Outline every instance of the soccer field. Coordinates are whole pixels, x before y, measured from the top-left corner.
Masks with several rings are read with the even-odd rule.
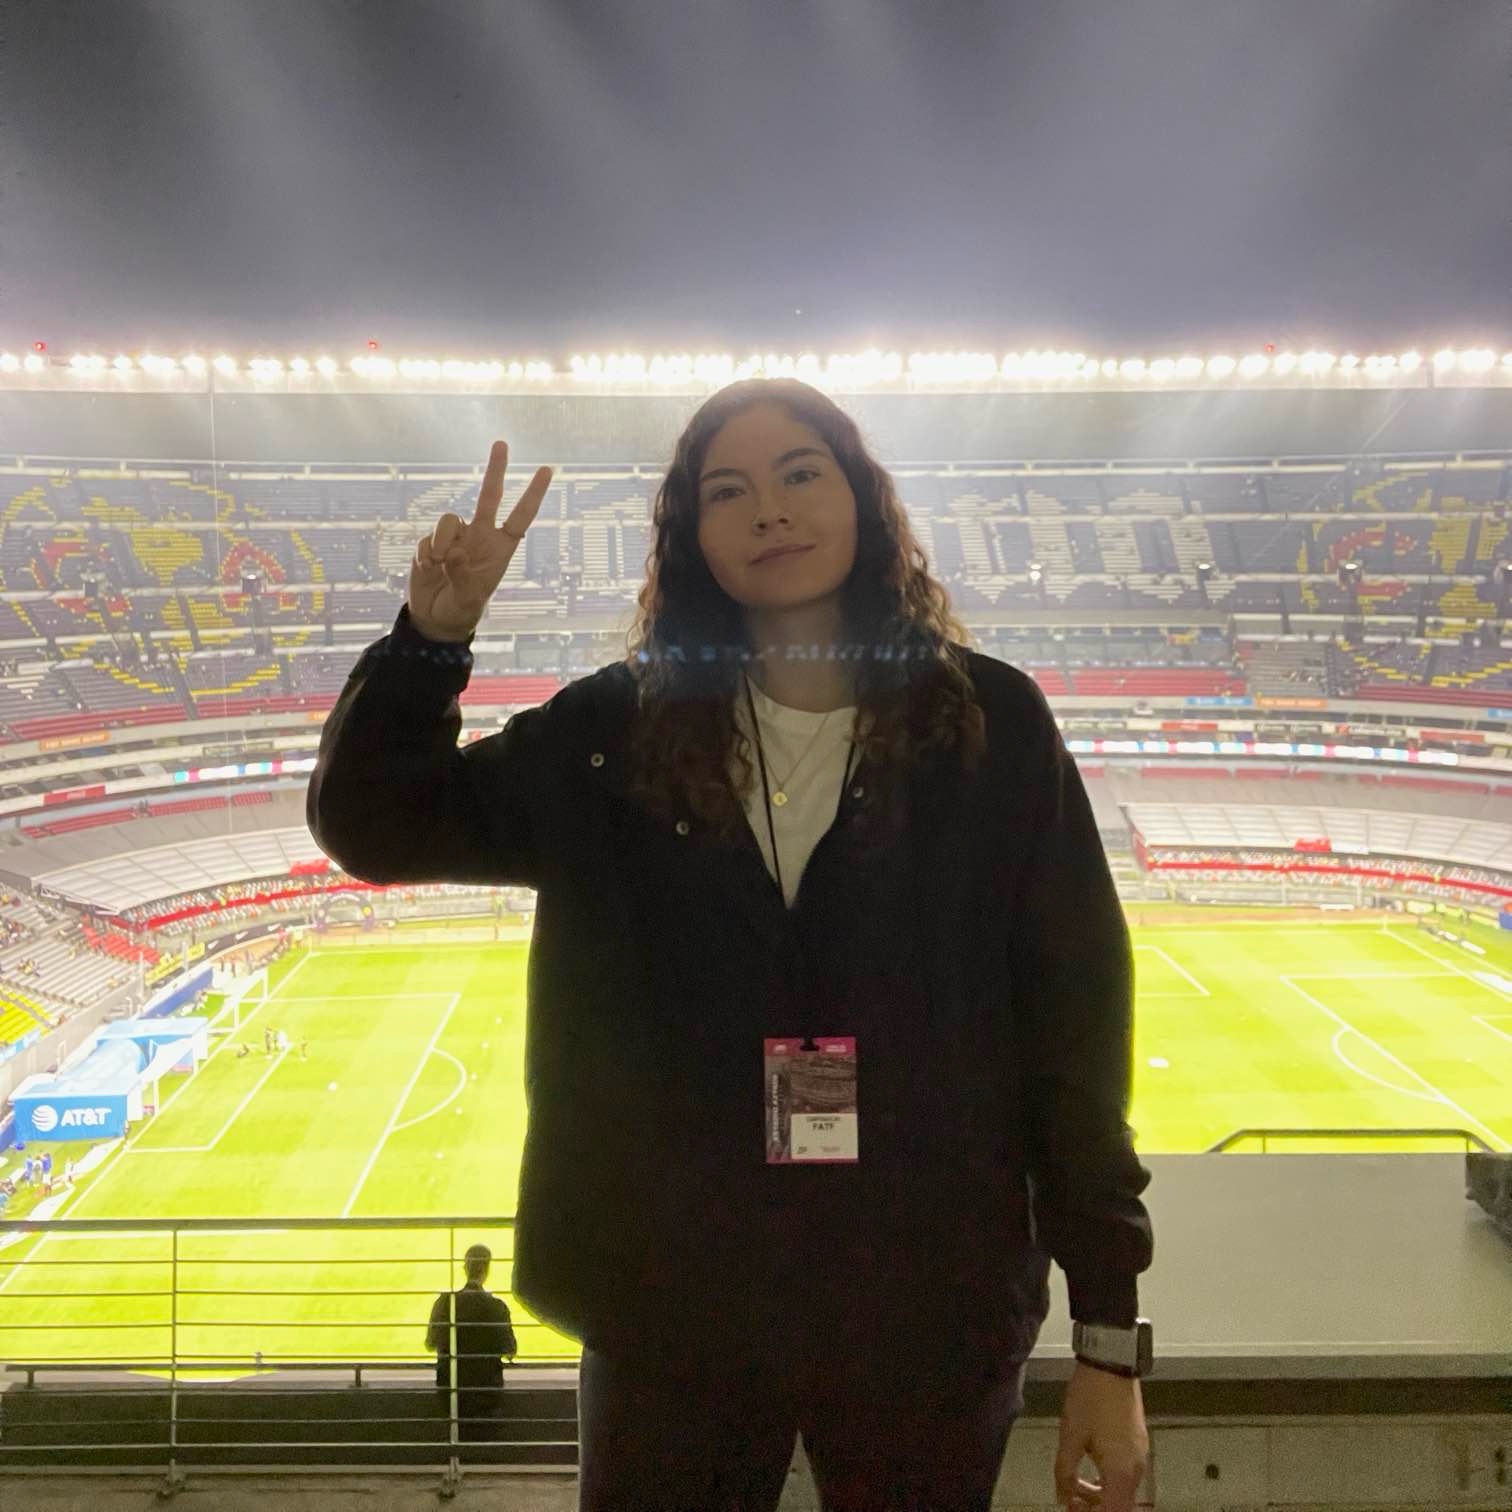
[[[420,1217],[514,1213],[522,1136],[525,945],[383,945],[304,954],[193,1076],[165,1095],[162,1109],[90,1176],[61,1216],[86,1219]],[[1198,922],[1135,930],[1138,993],[1133,1122],[1142,1153],[1199,1152],[1240,1127],[1443,1127],[1467,1128],[1498,1149],[1512,1148],[1512,951],[1490,934],[1484,961],[1411,927],[1273,920]],[[481,1238],[495,1249],[494,1289],[508,1296],[510,1232],[219,1232],[178,1238],[176,1317],[171,1299],[172,1236],[152,1233],[31,1237],[0,1251],[0,1359],[163,1360],[176,1339],[179,1358],[419,1360],[429,1296],[456,1280],[447,1254]],[[514,1311],[523,1358],[576,1357],[578,1346]],[[264,1025],[308,1041],[308,1054],[264,1055]]]

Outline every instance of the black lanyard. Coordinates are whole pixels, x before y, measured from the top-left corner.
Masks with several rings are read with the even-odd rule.
[[[748,677],[745,681],[748,705],[755,737],[762,779],[765,807],[774,867],[779,894],[786,909],[787,903],[780,870],[780,859],[776,840],[761,737]],[[835,815],[837,821],[843,804],[846,787],[850,779],[852,763],[858,751],[853,743],[848,753]]]

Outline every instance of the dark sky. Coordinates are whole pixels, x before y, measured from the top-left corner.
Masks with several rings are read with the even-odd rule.
[[[1512,0],[681,0],[5,0],[0,7],[0,348],[48,338],[54,351],[206,347],[349,355],[374,335],[389,354],[568,356],[573,350],[814,349],[1067,346],[1107,354],[1285,345],[1391,350],[1426,341],[1512,343]]]

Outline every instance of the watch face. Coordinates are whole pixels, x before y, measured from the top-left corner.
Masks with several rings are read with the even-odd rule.
[[[1135,1368],[1137,1356],[1137,1341],[1136,1330],[1092,1325],[1083,1328],[1079,1350],[1090,1358],[1129,1368]]]
[[[1148,1320],[1140,1319],[1132,1329],[1076,1323],[1073,1328],[1073,1352],[1092,1360],[1134,1371],[1142,1375],[1149,1372],[1153,1364],[1153,1328]]]

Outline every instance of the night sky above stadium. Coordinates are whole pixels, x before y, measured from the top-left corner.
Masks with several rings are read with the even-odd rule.
[[[0,347],[47,339],[54,350],[353,352],[372,336],[392,355],[543,355],[560,362],[574,350],[836,350],[1054,346],[1110,353],[1283,344],[1501,343],[1512,336],[1512,10],[1506,0],[1071,0],[991,4],[889,0],[118,0],[8,0],[0,16]]]

